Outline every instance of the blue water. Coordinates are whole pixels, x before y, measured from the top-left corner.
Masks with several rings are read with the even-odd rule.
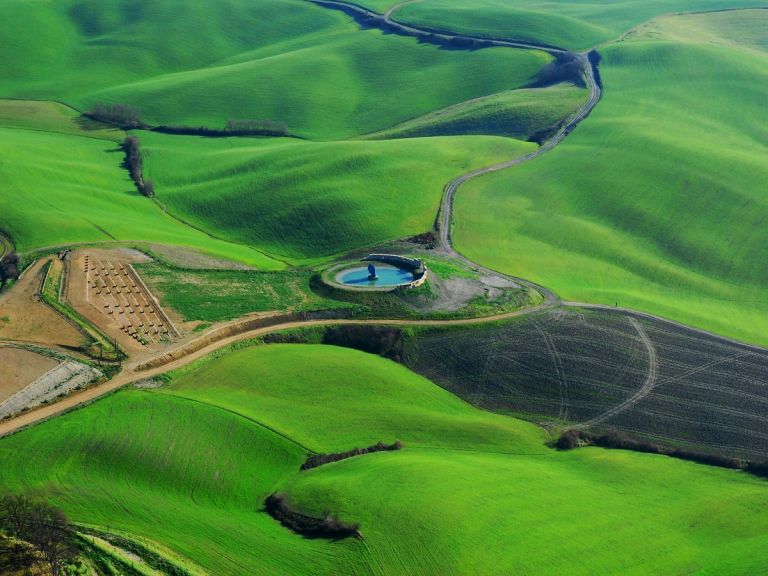
[[[373,287],[396,286],[409,283],[414,280],[414,276],[410,271],[394,267],[394,266],[376,264],[376,272],[378,279],[369,282],[368,277],[369,274],[367,266],[357,267],[342,271],[336,276],[336,280],[343,284],[356,286]]]

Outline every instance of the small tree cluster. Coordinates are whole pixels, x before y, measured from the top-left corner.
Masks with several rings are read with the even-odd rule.
[[[139,139],[135,136],[127,136],[123,142],[122,147],[125,153],[125,159],[124,163],[139,192],[145,196],[150,197],[154,197],[154,186],[151,180],[145,180],[143,176],[142,159]]]
[[[534,87],[542,87],[564,82],[570,82],[578,86],[585,87],[585,62],[577,55],[569,52],[557,54],[555,59],[540,70],[535,81],[531,86]]]
[[[19,259],[18,255],[14,250],[0,259],[0,287],[4,286],[6,282],[17,279],[19,276]]]
[[[306,470],[318,467],[330,463],[365,454],[384,451],[395,451],[403,448],[403,445],[399,440],[394,443],[387,445],[380,441],[376,444],[365,448],[355,448],[351,450],[337,453],[318,454],[310,455],[301,467],[301,470]]]
[[[299,534],[312,538],[325,538],[338,539],[353,536],[359,536],[359,524],[344,522],[328,513],[321,518],[312,517],[299,513],[291,508],[284,494],[276,493],[269,496],[265,502],[265,508],[268,513],[286,527]]]
[[[25,553],[23,544],[16,542],[14,548],[19,563],[26,565],[18,569],[26,569],[41,561],[52,576],[59,576],[66,565],[77,556],[77,550],[74,544],[74,533],[66,517],[62,511],[41,501],[33,500],[23,495],[8,495],[0,499],[0,529],[14,539],[27,543],[34,549],[33,553]]]
[[[103,104],[99,103],[94,105],[91,109],[85,112],[85,116],[92,118],[92,119],[116,125],[123,129],[132,129],[144,127],[140,119],[138,110],[131,106],[123,104]]]

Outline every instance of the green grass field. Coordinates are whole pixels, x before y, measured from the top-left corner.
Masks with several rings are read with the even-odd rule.
[[[765,6],[758,0],[698,0],[694,3],[684,0],[653,0],[642,2],[631,0],[620,0],[599,3],[580,0],[477,0],[469,3],[458,0],[425,0],[404,6],[395,13],[395,20],[428,27],[456,31],[480,36],[519,39],[577,50],[585,50],[607,41],[616,39],[632,28],[659,15],[689,11],[700,11]],[[376,0],[362,2],[367,6],[373,3],[382,4]]]
[[[536,145],[498,137],[452,137],[387,141],[317,143],[286,139],[208,139],[141,133],[140,137],[145,155],[145,173],[154,181],[158,200],[167,206],[170,212],[217,236],[231,241],[252,246],[292,263],[306,263],[325,259],[355,249],[427,231],[433,226],[444,184],[453,177],[473,169],[517,156],[533,149]]]
[[[748,574],[759,571],[767,559],[766,482],[742,474],[649,455],[592,449],[560,454],[544,446],[545,433],[529,423],[477,410],[395,363],[356,351],[318,345],[278,345],[245,349],[182,371],[159,390],[124,390],[89,406],[0,441],[0,488],[36,490],[64,508],[74,520],[140,536],[172,549],[213,573],[242,574],[368,574],[501,573]],[[334,542],[299,538],[261,512],[263,497],[275,490],[285,491],[303,511],[317,514],[328,510],[359,523],[365,539]],[[307,448],[326,452],[397,439],[406,443],[403,451],[365,456],[299,473]]]
[[[366,137],[375,139],[475,134],[505,136],[522,140],[538,139],[558,125],[586,100],[586,91],[570,84],[559,84],[545,88],[512,90],[469,101],[427,114]]]
[[[386,35],[377,30],[361,31],[350,17],[303,0],[262,0],[257,3],[235,0],[224,3],[197,3],[194,8],[174,0],[121,10],[118,2],[69,1],[46,4],[13,1],[3,8],[6,25],[0,33],[0,58],[13,63],[0,71],[0,97],[57,99],[83,109],[97,102],[127,103],[139,108],[144,119],[151,123],[206,125],[220,127],[230,118],[269,119],[286,122],[291,132],[316,139],[338,139],[379,130],[436,109],[527,84],[551,57],[543,52],[501,49],[468,52],[445,50],[408,38]],[[183,26],[169,15],[182,10],[184,14]]]
[[[313,272],[305,270],[294,271],[266,272],[250,270],[191,270],[167,266],[157,261],[149,263],[134,265],[155,295],[160,298],[164,306],[168,306],[189,321],[195,320],[214,322],[234,319],[255,312],[282,311],[290,310],[297,311],[352,307],[354,305],[319,296],[310,290],[310,282]]]
[[[766,10],[662,19],[623,42],[601,49],[605,97],[590,117],[557,150],[523,166],[469,183],[456,196],[455,245],[470,258],[550,287],[566,299],[614,304],[651,312],[714,331],[758,343],[767,344],[768,308],[763,294],[768,277],[762,262],[768,257],[765,224],[768,214],[764,183],[768,178],[765,84],[768,79],[768,55],[764,51],[768,18]],[[744,45],[734,43],[744,33]],[[723,30],[723,36],[715,37],[715,30]]]
[[[188,246],[216,256],[230,258],[268,269],[281,269],[284,264],[248,247],[214,239],[171,218],[150,200],[139,195],[122,166],[123,153],[115,142],[101,138],[112,134],[103,130],[93,138],[88,130],[81,131],[79,135],[40,130],[0,127],[0,153],[5,160],[0,166],[0,186],[4,191],[0,198],[1,226],[13,239],[19,250],[26,251],[49,246],[81,242],[143,241]],[[74,128],[65,115],[56,129],[65,132]]]

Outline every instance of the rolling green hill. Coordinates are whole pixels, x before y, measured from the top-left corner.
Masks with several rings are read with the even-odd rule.
[[[458,0],[425,0],[405,5],[395,13],[394,18],[399,21],[439,29],[444,29],[481,36],[519,39],[582,51],[604,42],[615,39],[634,27],[657,16],[677,12],[714,10],[765,6],[758,0],[698,0],[694,3],[684,0],[652,0],[643,2],[624,0],[598,3],[581,0],[477,0],[469,3]]]
[[[228,119],[268,119],[285,122],[293,133],[317,139],[338,139],[378,130],[439,108],[528,84],[551,56],[537,51],[492,49],[471,52],[447,50],[376,30],[361,31],[350,17],[303,0],[274,0],[183,3],[176,0],[131,3],[129,8],[119,0],[44,3],[13,1],[4,3],[4,26],[0,34],[0,59],[11,64],[0,71],[0,97],[62,100],[83,110],[100,101],[136,105],[145,121],[152,123],[223,126]],[[184,14],[181,20],[171,15]]]
[[[21,125],[25,128],[0,128],[0,154],[4,160],[0,165],[0,227],[11,236],[19,249],[25,251],[55,245],[81,242],[144,241],[185,246],[217,256],[239,260],[264,269],[282,269],[284,264],[248,247],[214,239],[171,218],[149,199],[139,195],[122,166],[123,154],[114,139],[120,139],[122,133],[102,128],[81,128],[70,110],[54,104],[32,103],[0,103],[0,115],[4,124]]]
[[[158,199],[174,214],[217,236],[252,246],[295,263],[324,259],[346,251],[426,231],[432,227],[445,182],[461,173],[519,155],[533,149],[535,145],[498,137],[453,137],[367,142],[306,142],[290,139],[261,139],[247,138],[217,139],[141,134],[146,174],[154,180]]]
[[[392,362],[356,351],[317,345],[277,345],[245,349],[185,370],[160,389],[122,391],[85,408],[0,440],[0,488],[38,490],[78,521],[118,530],[160,543],[214,573],[239,574],[358,574],[511,573],[627,574],[711,572],[721,574],[751,574],[767,561],[766,482],[745,475],[650,455],[592,449],[559,454],[543,445],[543,431],[528,423],[479,411]],[[361,522],[362,540],[323,541],[296,537],[260,510],[265,495],[276,490],[287,492],[292,502],[308,513],[335,512],[345,519]],[[400,436],[406,446],[403,451],[367,455],[299,473],[306,446],[316,450],[344,449]]]
[[[458,248],[473,260],[548,285],[566,299],[614,304],[656,313],[682,322],[758,343],[767,343],[768,309],[764,296],[766,281],[768,200],[764,184],[768,179],[768,122],[765,86],[768,81],[768,55],[758,48],[765,47],[768,10],[664,18],[622,41],[601,50],[605,97],[589,119],[553,152],[520,167],[471,182],[457,194],[455,240]],[[749,31],[742,46],[734,39]],[[722,22],[723,36],[714,36]]]
[[[555,128],[577,108],[586,98],[586,92],[571,84],[559,84],[545,88],[512,90],[469,101],[439,110],[367,136],[374,139],[475,134],[506,136],[523,140],[540,139]]]

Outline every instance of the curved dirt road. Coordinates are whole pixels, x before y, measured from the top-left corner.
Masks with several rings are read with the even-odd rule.
[[[172,360],[157,367],[144,370],[140,369],[141,365],[146,364],[147,358],[130,363],[111,380],[71,395],[54,404],[44,406],[0,423],[0,437],[14,433],[26,427],[86,404],[126,385],[141,380],[153,377],[187,365],[217,350],[235,343],[280,331],[301,328],[346,325],[407,326],[441,326],[472,325],[505,320],[533,313],[547,309],[551,306],[546,302],[537,306],[481,318],[475,318],[452,320],[351,320],[338,319],[293,321],[247,331],[215,341],[180,358]],[[155,357],[164,356],[175,349],[156,353]],[[177,347],[189,346],[191,341]],[[198,338],[204,338],[206,333]]]

